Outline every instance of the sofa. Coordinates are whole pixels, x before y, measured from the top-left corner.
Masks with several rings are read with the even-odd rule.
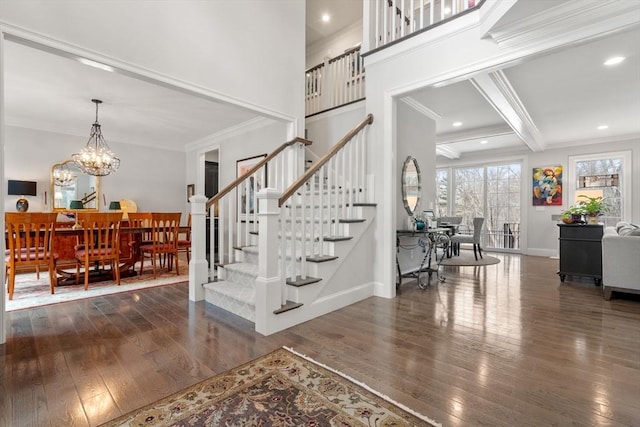
[[[613,292],[640,293],[640,226],[624,222],[620,222],[614,227],[606,227],[602,239],[602,280],[604,296],[605,300],[610,300]]]

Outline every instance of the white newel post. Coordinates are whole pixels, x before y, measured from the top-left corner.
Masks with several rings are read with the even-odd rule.
[[[207,197],[202,195],[195,195],[190,198],[191,206],[192,223],[191,228],[191,258],[189,264],[189,300],[194,301],[199,301],[204,299],[204,289],[202,285],[208,282],[208,263],[206,257],[206,207]]]
[[[282,193],[273,188],[265,188],[257,193],[259,211],[258,215],[259,219],[258,240],[259,251],[258,276],[256,280],[256,302],[255,331],[264,335],[269,334],[268,320],[273,311],[281,308],[281,301],[282,289],[278,272],[278,224],[280,212],[278,205],[278,199]]]

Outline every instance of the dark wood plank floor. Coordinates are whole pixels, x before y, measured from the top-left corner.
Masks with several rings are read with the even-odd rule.
[[[397,299],[372,298],[266,338],[253,332],[253,324],[203,302],[189,303],[187,285],[174,285],[7,313],[9,329],[7,344],[0,346],[0,426],[94,426],[285,345],[308,355],[363,382],[398,401],[449,426],[640,426],[640,298],[615,294],[612,301],[604,301],[601,289],[588,280],[571,280],[562,285],[556,275],[557,259],[500,254],[501,264],[485,267],[446,267],[446,283],[421,290],[413,283],[404,284]]]

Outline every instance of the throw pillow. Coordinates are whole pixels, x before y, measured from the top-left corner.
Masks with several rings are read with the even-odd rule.
[[[620,221],[616,224],[615,228],[619,235],[620,233],[620,229],[624,227],[626,227],[630,225],[628,222],[624,221]]]
[[[635,228],[627,235],[631,236],[640,236],[640,228]]]
[[[630,225],[629,225],[621,227],[618,231],[618,235],[621,236],[625,236],[630,235],[633,231],[638,230]]]

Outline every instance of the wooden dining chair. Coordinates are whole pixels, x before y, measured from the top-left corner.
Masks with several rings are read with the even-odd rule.
[[[93,265],[104,268],[108,264],[110,265],[112,276],[117,285],[120,285],[120,268],[119,264],[120,254],[120,232],[122,216],[122,212],[111,212],[107,213],[95,212],[78,212],[78,221],[83,230],[82,236],[82,240],[76,248],[75,254],[76,262],[76,284],[79,284],[80,272],[80,266],[84,266],[84,290],[88,289],[90,270]]]
[[[141,258],[140,275],[143,271],[145,258],[144,254],[149,254],[151,258],[153,270],[154,278],[157,278],[156,269],[156,262],[162,256],[167,256],[167,265],[169,272],[172,268],[173,261],[175,261],[176,272],[179,276],[178,250],[179,230],[181,213],[153,213],[152,215],[151,225],[152,229],[152,242],[140,246]]]
[[[39,273],[40,266],[46,266],[49,273],[50,292],[54,295],[54,289],[57,283],[55,268],[57,257],[53,247],[55,232],[56,213],[12,213],[5,213],[5,221],[7,241],[7,248],[5,252],[5,275],[8,281],[9,300],[13,299],[15,286],[16,270],[23,267],[35,267]]]
[[[132,240],[128,242],[129,247],[136,258],[139,262],[143,255],[140,251],[140,246],[152,243],[152,232],[150,231],[151,225],[151,212],[130,212],[128,215],[128,226],[134,228],[146,228],[150,230],[141,233],[137,233],[135,237],[131,236]]]
[[[187,226],[190,229],[185,233],[179,233],[185,235],[184,238],[180,238],[178,241],[178,253],[183,252],[186,254],[187,262],[188,264],[190,260],[191,240],[191,213],[188,213]]]

